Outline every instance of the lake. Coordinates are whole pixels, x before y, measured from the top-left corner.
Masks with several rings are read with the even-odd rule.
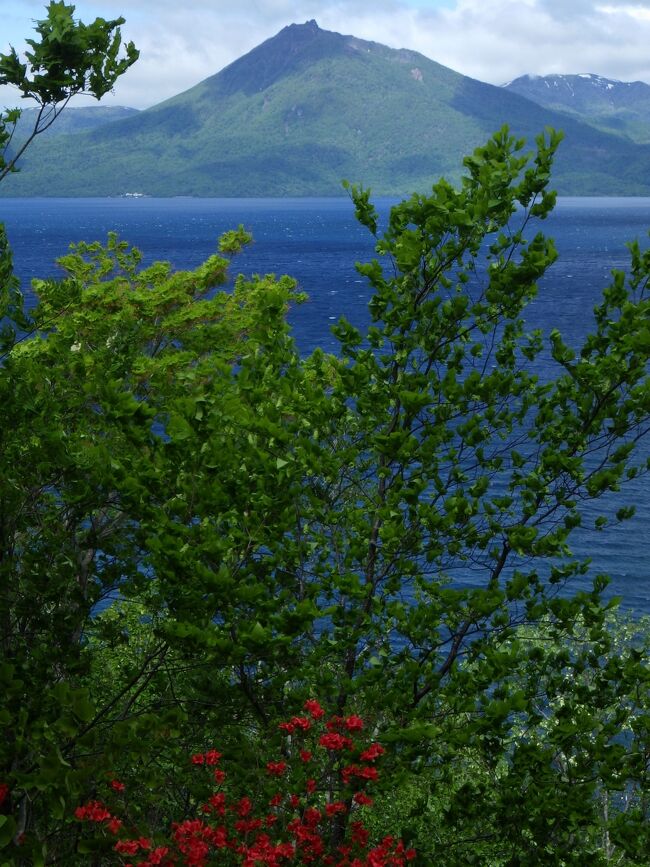
[[[355,222],[352,206],[348,198],[289,199],[165,199],[141,198],[111,199],[0,199],[0,220],[5,222],[18,274],[28,297],[31,278],[56,275],[55,259],[75,240],[104,240],[111,229],[143,251],[146,263],[163,258],[179,268],[194,268],[216,249],[216,239],[224,231],[241,223],[254,234],[255,242],[234,260],[233,272],[291,274],[309,296],[309,302],[291,311],[290,317],[299,349],[306,353],[319,345],[334,352],[337,346],[329,327],[342,314],[359,327],[367,322],[368,284],[355,272],[354,263],[373,256],[373,238]],[[540,285],[539,295],[526,311],[527,324],[547,330],[557,326],[570,344],[577,345],[590,326],[592,309],[609,280],[612,268],[625,268],[630,259],[624,243],[636,238],[647,246],[650,223],[650,199],[614,198],[561,198],[553,215],[540,226],[555,239],[560,256]],[[616,507],[630,501],[638,507],[635,518],[602,534],[581,530],[572,543],[576,553],[593,557],[593,572],[608,572],[612,578],[610,593],[623,596],[625,608],[650,615],[650,487],[643,476],[628,484],[624,497],[616,497]],[[385,216],[392,201],[380,198],[377,203],[381,215]]]

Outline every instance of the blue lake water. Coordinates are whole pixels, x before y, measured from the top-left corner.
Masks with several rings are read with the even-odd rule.
[[[223,232],[242,223],[254,233],[255,242],[234,260],[234,272],[291,274],[309,296],[309,301],[290,313],[300,351],[307,352],[319,345],[335,352],[337,344],[328,329],[341,314],[360,327],[367,321],[368,285],[354,270],[354,262],[373,256],[373,238],[355,222],[352,205],[347,198],[291,199],[141,199],[1,199],[0,218],[6,225],[15,260],[15,269],[28,296],[31,278],[57,274],[55,261],[73,241],[104,240],[111,229],[142,250],[146,263],[164,258],[179,268],[195,267],[216,250],[216,239]],[[530,327],[559,328],[569,343],[577,345],[591,325],[591,312],[614,267],[624,269],[630,259],[624,243],[636,238],[647,247],[650,224],[650,199],[560,199],[553,215],[540,226],[555,239],[560,256],[540,285],[540,293],[525,315]],[[581,530],[573,543],[576,552],[593,558],[594,572],[608,572],[612,578],[610,592],[623,597],[625,607],[639,613],[650,613],[650,486],[643,476],[630,483],[615,504],[634,503],[638,511],[633,519],[602,534]],[[380,213],[386,215],[391,202],[381,198],[377,203]]]

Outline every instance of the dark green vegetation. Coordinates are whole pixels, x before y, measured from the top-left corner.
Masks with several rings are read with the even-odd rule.
[[[27,171],[4,184],[4,195],[118,195],[135,190],[158,196],[183,195],[214,196],[341,195],[341,178],[355,178],[372,187],[376,194],[401,194],[430,188],[431,178],[443,173],[457,181],[459,155],[470,151],[506,122],[529,141],[548,124],[566,131],[566,142],[556,161],[554,181],[561,194],[650,194],[650,147],[640,146],[525,100],[505,90],[467,78],[412,51],[400,50],[322,30],[313,21],[288,27],[216,75],[184,93],[130,118],[70,139],[34,145],[23,164]]]
[[[579,74],[572,75],[522,76],[505,85],[506,89],[525,97],[549,109],[568,113],[572,117],[604,130],[627,138],[641,144],[650,144],[650,85],[642,82],[624,82],[607,79],[597,75]]]
[[[194,272],[176,272],[167,262],[141,268],[139,254],[117,239],[79,246],[61,259],[65,280],[35,282],[39,306],[24,312],[4,236],[0,245],[2,302],[0,472],[0,784],[9,790],[0,807],[0,862],[10,866],[107,864],[107,850],[81,839],[72,811],[117,776],[128,785],[130,815],[155,829],[194,812],[186,754],[212,747],[222,749],[241,777],[242,793],[254,793],[267,756],[282,749],[275,722],[300,710],[305,698],[316,696],[332,711],[361,713],[388,751],[384,797],[375,811],[378,834],[397,833],[419,848],[421,865],[647,865],[650,767],[649,632],[646,624],[623,623],[598,597],[607,579],[595,569],[593,592],[571,593],[571,578],[588,568],[571,557],[569,539],[589,506],[647,467],[635,450],[649,426],[650,252],[631,244],[629,274],[615,273],[596,309],[593,333],[573,352],[558,335],[526,334],[521,316],[556,253],[538,227],[555,203],[547,187],[558,136],[540,138],[533,162],[520,155],[523,145],[503,130],[465,159],[462,184],[442,182],[394,207],[383,235],[366,191],[350,188],[357,216],[376,238],[377,259],[358,268],[374,288],[371,328],[363,335],[343,320],[335,327],[341,355],[298,356],[286,323],[287,306],[300,301],[290,277],[240,277],[224,292],[229,259],[250,239],[241,228],[222,237],[218,252]],[[545,346],[556,361],[557,377],[540,383],[534,361]],[[596,518],[592,532],[607,532],[607,519]],[[97,605],[119,593],[120,600],[98,612]],[[617,520],[630,514],[623,500]]]

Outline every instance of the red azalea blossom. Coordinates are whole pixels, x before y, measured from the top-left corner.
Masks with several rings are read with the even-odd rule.
[[[212,749],[205,753],[205,763],[210,766],[216,765],[222,756],[222,754],[216,750]]]
[[[262,819],[239,819],[234,823],[234,827],[237,832],[241,834],[247,834],[253,831],[258,830],[262,827]]]
[[[356,792],[353,798],[356,803],[364,806],[368,806],[373,804],[373,799],[364,792]]]
[[[108,828],[109,832],[113,834],[117,834],[122,827],[123,823],[119,818],[113,817],[107,823],[106,827]]]
[[[317,809],[313,807],[310,807],[305,810],[304,814],[303,819],[305,823],[310,826],[314,826],[318,824],[321,818],[321,812]]]
[[[338,733],[329,733],[322,735],[319,739],[319,744],[329,750],[342,750],[346,748],[350,749],[353,745],[350,739]]]
[[[10,791],[8,784],[4,783],[0,783],[0,806],[2,805]]]
[[[362,847],[367,846],[368,836],[368,832],[364,825],[360,822],[351,822],[351,837],[353,842]]]
[[[151,841],[147,838],[141,837],[142,838],[131,840],[125,840],[116,842],[114,846],[114,850],[122,854],[126,854],[130,855],[135,854],[141,849],[147,851],[151,849],[152,845]]]
[[[217,790],[227,776],[217,765],[223,754],[213,749],[190,756],[192,764],[213,767],[215,785],[211,795],[198,808],[204,817],[173,823],[170,844],[152,848],[152,841],[146,836],[114,842],[114,864],[124,867],[203,867],[224,861],[242,867],[289,867],[298,864],[315,867],[404,867],[417,856],[415,850],[406,848],[402,840],[388,836],[369,846],[369,832],[361,822],[342,823],[344,838],[332,853],[327,848],[332,829],[331,822],[350,811],[350,803],[363,807],[372,807],[373,799],[365,790],[366,782],[373,783],[380,775],[372,763],[386,752],[378,742],[358,748],[350,735],[364,730],[363,719],[354,713],[346,717],[334,716],[327,721],[319,722],[324,715],[323,707],[314,698],[303,703],[308,716],[294,716],[279,725],[279,730],[291,735],[300,734],[300,743],[290,748],[287,760],[266,762],[266,774],[277,779],[296,770],[295,765],[320,760],[323,766],[313,765],[309,769],[313,776],[304,780],[302,770],[304,800],[293,791],[277,792],[268,802],[273,811],[257,809],[249,796],[227,801],[233,793]],[[98,823],[105,834],[118,834],[124,824],[99,801],[91,801],[74,811],[78,819]],[[333,753],[353,749],[361,764],[346,764],[335,755],[326,756],[298,746],[317,744]],[[331,781],[333,800],[327,802],[324,794],[319,794],[318,774],[324,774],[321,779]],[[117,793],[125,790],[124,784],[113,778],[108,785]],[[0,787],[0,803],[6,798],[9,788],[4,782]],[[352,791],[364,786],[354,794],[341,788],[352,784]]]
[[[221,793],[216,793],[210,797],[209,802],[208,802],[210,806],[217,814],[222,816],[225,815],[226,807],[226,797],[224,793],[220,792]]]
[[[161,846],[151,851],[148,856],[146,861],[141,863],[141,867],[155,867],[155,865],[161,865],[165,864],[170,865],[174,862],[169,861],[163,862],[163,860],[169,852],[169,847]]]
[[[243,818],[249,815],[252,810],[253,805],[249,797],[246,796],[240,799],[236,807],[236,812],[239,817]]]
[[[385,753],[385,749],[381,745],[377,743],[372,743],[366,750],[361,753],[360,757],[361,761],[373,761],[377,758]]]
[[[295,730],[308,731],[311,726],[311,721],[306,717],[294,716],[287,722],[279,723],[278,728],[284,731],[291,735]]]
[[[139,843],[135,840],[125,840],[123,841],[119,841],[115,843],[114,848],[118,853],[123,854],[132,855],[137,853],[139,849]]]
[[[287,765],[285,761],[273,762],[267,762],[267,773],[272,776],[282,776],[287,769]]]
[[[311,699],[307,699],[304,704],[304,709],[308,711],[311,715],[312,719],[317,720],[324,716],[325,712],[317,700]]]
[[[74,816],[78,819],[96,822],[100,822],[110,820],[113,818],[110,812],[100,801],[89,801],[86,805],[76,808]]]
[[[348,784],[353,777],[369,780],[377,780],[379,775],[375,767],[363,767],[355,765],[351,765],[343,768],[341,773],[344,784]]]

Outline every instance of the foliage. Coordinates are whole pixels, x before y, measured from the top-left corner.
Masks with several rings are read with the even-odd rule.
[[[559,135],[540,137],[532,163],[505,128],[467,158],[460,188],[444,181],[394,207],[383,235],[367,190],[349,187],[358,218],[376,237],[377,259],[358,268],[373,286],[372,325],[364,335],[342,320],[335,327],[341,354],[298,357],[286,323],[287,307],[301,299],[290,277],[240,276],[226,292],[228,258],[251,239],[242,228],[223,236],[219,253],[192,272],[175,272],[167,262],[142,268],[139,253],[117,238],[78,246],[62,259],[64,281],[37,281],[32,336],[8,340],[0,380],[6,423],[0,434],[2,537],[0,614],[3,640],[0,782],[8,786],[0,839],[7,864],[83,861],[76,827],[64,821],[81,798],[95,800],[101,780],[122,779],[154,831],[171,815],[191,816],[191,778],[173,779],[178,756],[215,740],[234,758],[239,779],[259,779],[259,747],[274,735],[274,719],[300,712],[303,701],[316,693],[343,718],[357,708],[389,751],[386,803],[405,791],[414,811],[381,812],[397,836],[416,834],[428,863],[533,865],[638,862],[647,826],[647,661],[635,641],[615,645],[599,595],[607,579],[596,575],[593,591],[571,594],[571,579],[589,568],[571,557],[569,539],[584,511],[646,467],[634,449],[647,430],[650,390],[647,372],[650,253],[632,244],[630,274],[616,273],[595,311],[595,330],[578,349],[566,346],[560,334],[527,333],[522,316],[555,252],[553,243],[534,227],[555,204],[547,185]],[[540,381],[534,363],[545,347],[555,361],[556,376]],[[434,813],[437,833],[426,835],[420,818]],[[99,604],[118,597],[120,606],[99,612]],[[169,782],[162,804],[155,787]]]
[[[74,95],[87,92],[98,100],[111,90],[116,80],[137,60],[138,52],[131,41],[124,46],[124,56],[120,56],[121,40],[119,25],[124,23],[123,17],[109,21],[99,18],[87,25],[73,18],[75,7],[60,0],[50,0],[46,18],[37,22],[35,29],[39,39],[29,39],[24,64],[13,47],[8,54],[0,54],[0,85],[11,85],[17,88],[21,97],[35,100],[39,107],[29,136],[9,153],[9,149],[21,112],[17,108],[0,113],[0,181],[16,169],[16,163],[34,138],[49,128]]]
[[[108,843],[114,854],[105,853],[111,863],[123,863],[123,857],[139,854],[141,867],[157,864],[170,865],[177,863],[205,867],[214,853],[220,864],[232,863],[252,867],[256,864],[328,864],[340,867],[399,867],[416,858],[416,852],[391,836],[384,836],[377,845],[372,845],[362,814],[374,803],[367,791],[379,777],[376,761],[386,752],[382,746],[362,735],[364,721],[354,713],[347,717],[333,716],[324,722],[325,711],[316,700],[306,700],[303,713],[277,725],[284,741],[279,759],[259,763],[266,773],[266,785],[253,792],[236,779],[234,793],[229,775],[219,767],[222,754],[213,748],[190,757],[193,767],[208,772],[197,801],[200,817],[173,823],[171,836],[162,842],[124,825],[124,820],[111,812],[104,803],[95,800],[75,809],[77,820],[98,824],[104,833],[95,843],[95,852]],[[115,793],[122,797],[126,785],[111,779],[106,787],[110,799],[115,801]],[[339,822],[342,816],[355,817],[347,829]]]
[[[177,725],[176,702],[170,707],[159,701],[145,713],[139,706],[129,715],[135,696],[167,662],[165,641],[157,640],[141,661],[135,659],[109,692],[101,694],[80,684],[88,659],[82,639],[96,605],[122,585],[146,580],[139,518],[146,503],[146,486],[155,486],[161,442],[152,429],[162,384],[169,382],[169,395],[184,393],[184,367],[199,377],[231,368],[239,342],[251,350],[259,330],[264,334],[271,325],[266,304],[275,291],[278,315],[294,283],[262,281],[256,292],[247,293],[243,283],[236,292],[199,300],[224,279],[226,259],[216,255],[193,273],[174,272],[162,262],[136,274],[138,255],[111,238],[107,250],[88,244],[61,261],[72,276],[62,283],[39,282],[41,303],[33,313],[39,337],[17,343],[7,355],[0,380],[8,427],[3,428],[2,510],[5,517],[2,567],[3,591],[4,692],[2,765],[25,794],[16,806],[24,811],[15,838],[32,822],[32,809],[45,810],[55,821],[61,818],[64,801],[120,754],[137,758]],[[223,238],[223,247],[234,252],[247,236],[233,231]],[[111,633],[104,619],[98,633],[105,644]],[[81,289],[82,274],[91,284],[84,294]],[[91,758],[100,747],[101,759]],[[92,281],[101,273],[101,286]]]

